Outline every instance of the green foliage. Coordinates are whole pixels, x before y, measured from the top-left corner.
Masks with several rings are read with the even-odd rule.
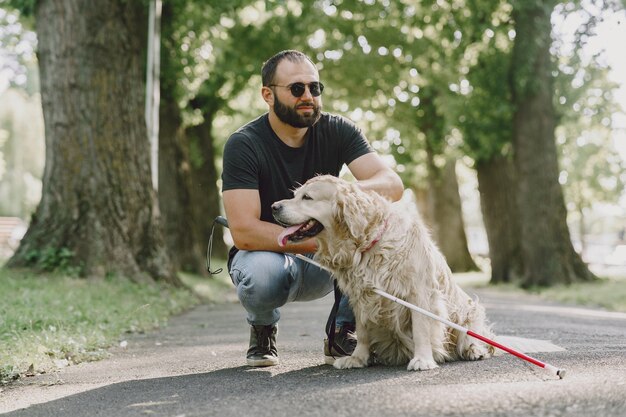
[[[296,48],[308,53],[318,64],[321,77],[327,87],[324,96],[324,109],[350,116],[363,129],[379,152],[393,155],[406,182],[417,182],[423,173],[426,147],[438,154],[461,151],[476,160],[488,159],[494,155],[509,153],[512,134],[513,94],[532,90],[534,63],[527,58],[535,48],[544,46],[550,41],[545,16],[550,14],[556,1],[496,0],[423,1],[405,0],[377,2],[356,0],[330,1],[254,1],[196,2],[189,0],[163,2],[161,87],[162,99],[178,103],[183,113],[184,128],[212,122],[218,151],[223,140],[239,125],[266,108],[258,95],[260,69],[264,60],[281,49]],[[608,178],[617,176],[621,167],[604,151],[606,142],[590,139],[597,133],[606,138],[608,133],[604,120],[611,110],[609,90],[615,86],[594,82],[603,75],[589,66],[585,68],[574,56],[564,62],[557,58],[556,97],[568,187],[579,180],[590,182],[584,189],[601,188],[617,194],[622,183],[609,184]],[[548,34],[541,45],[532,42],[519,46],[515,56],[512,52],[516,36],[513,26],[521,12],[544,17],[544,27],[534,27],[535,19],[528,20],[528,27],[519,27],[518,33],[535,33],[540,29]],[[598,19],[593,8],[581,6],[581,1],[560,2],[563,13],[588,13],[576,35],[576,46],[580,47]],[[55,269],[65,261],[60,253],[33,253],[33,261]],[[202,165],[202,145],[190,136],[188,153],[193,167]],[[34,0],[0,0],[0,5],[7,4],[31,15],[36,4]],[[609,0],[597,3],[600,9],[614,9],[617,2]],[[575,88],[571,81],[582,72],[583,88]],[[585,194],[586,199],[610,198],[612,194]],[[516,80],[510,80],[511,67],[519,69]],[[576,152],[573,146],[584,142],[584,150]],[[593,121],[593,125],[582,125],[583,120]],[[598,163],[605,156],[610,163]],[[593,98],[602,89],[602,96]]]
[[[432,2],[417,3],[408,1],[364,3],[350,0],[337,6],[322,7],[325,24],[321,25],[309,42],[317,51],[315,55],[321,62],[321,76],[328,87],[325,93],[325,101],[332,111],[348,115],[365,130],[376,149],[383,154],[388,153],[393,155],[406,182],[412,182],[416,174],[416,167],[422,165],[426,139],[435,147],[442,143],[446,132],[445,119],[431,117],[445,112],[446,94],[455,66],[453,59],[441,47],[441,42],[451,45],[455,44],[454,24],[448,5],[437,6]]]
[[[158,285],[136,284],[125,278],[110,277],[105,280],[89,280],[77,279],[57,274],[36,275],[22,272],[0,269],[0,362],[0,384],[8,382],[31,368],[31,372],[45,372],[70,364],[100,359],[107,356],[105,349],[123,339],[125,333],[142,332],[165,324],[168,316],[184,311],[198,302],[198,298],[188,290]]]
[[[41,271],[50,272],[55,272],[71,276],[77,276],[80,274],[81,268],[76,266],[75,254],[70,250],[66,248],[47,247],[45,248],[29,251],[26,255],[26,261],[34,268]]]
[[[572,45],[562,49],[570,51],[569,55],[555,55],[555,107],[560,126],[557,130],[557,138],[561,152],[561,164],[565,174],[561,179],[565,187],[568,201],[575,202],[577,207],[589,207],[593,201],[616,202],[623,189],[623,180],[619,175],[624,170],[623,165],[610,143],[610,117],[618,110],[615,106],[611,92],[617,86],[607,81],[607,69],[597,64],[597,58],[583,62],[581,55],[583,41],[591,32],[598,17],[570,2],[556,10],[562,19],[573,13],[584,22],[576,32]],[[477,54],[466,77],[471,86],[471,92],[457,101],[458,126],[463,133],[465,153],[477,161],[489,159],[496,154],[509,152],[512,138],[512,119],[514,111],[509,73],[512,63],[512,41],[505,34],[512,28],[509,24],[491,27],[493,35],[485,44],[478,43],[472,48]],[[520,7],[544,7],[532,2],[513,3]],[[563,41],[556,40],[554,50],[559,52]],[[611,1],[603,5],[610,9]]]
[[[463,136],[463,152],[477,161],[488,160],[495,156],[509,152],[513,133],[513,107],[509,76],[511,65],[511,51],[513,43],[509,36],[511,30],[510,11],[506,6],[492,11],[493,23],[484,26],[484,35],[476,38],[476,42],[468,46],[464,65],[468,65],[466,79],[469,85],[467,94],[460,94],[455,101],[456,106],[453,112]]]
[[[37,5],[37,0],[0,0],[0,7],[6,7],[13,8],[21,14],[22,18],[21,20],[25,22],[30,26],[34,26],[34,21],[35,9]]]
[[[488,160],[499,154],[503,154],[512,140],[513,130],[513,107],[507,82],[510,54],[494,48],[487,51],[480,56],[477,64],[468,75],[468,79],[473,88],[466,100],[459,101],[463,108],[459,118],[459,126],[463,133],[465,153],[472,157],[475,161]]]
[[[0,5],[7,5],[14,8],[24,15],[27,16],[34,14],[35,7],[37,3],[37,0],[0,0]]]
[[[184,128],[211,122],[217,114],[234,115],[232,105],[241,92],[250,87],[250,79],[258,75],[264,61],[279,50],[293,48],[305,49],[306,37],[319,19],[320,13],[313,2],[262,2],[248,1],[200,3],[189,1],[179,0],[172,3],[164,2],[163,19],[163,55],[162,78],[163,98],[178,102],[183,112]],[[221,149],[221,143],[235,127],[230,125],[224,132],[218,132],[216,149]],[[193,150],[191,154],[195,157],[202,154]],[[196,158],[195,163],[203,163]],[[254,87],[258,92],[258,84]]]
[[[564,187],[566,200],[570,210],[581,214],[595,203],[601,202],[617,204],[625,188],[626,180],[626,163],[622,160],[612,144],[612,115],[625,112],[614,100],[613,92],[618,86],[609,80],[608,68],[603,65],[600,54],[589,59],[584,57],[581,53],[586,37],[600,18],[601,13],[592,14],[584,9],[578,17],[584,22],[575,33],[574,48],[562,48],[569,52],[558,57],[558,74],[555,79],[555,90],[554,105],[560,124],[556,131],[556,138],[561,154],[561,182]],[[608,1],[603,4],[609,10],[616,6],[614,2]]]

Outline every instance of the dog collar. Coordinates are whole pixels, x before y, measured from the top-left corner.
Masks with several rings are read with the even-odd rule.
[[[383,225],[380,229],[379,232],[375,238],[369,245],[368,247],[361,251],[364,253],[368,251],[380,241],[387,227],[388,223],[387,219],[386,218]]]

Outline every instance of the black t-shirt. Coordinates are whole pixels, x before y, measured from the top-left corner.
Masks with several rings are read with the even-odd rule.
[[[267,114],[255,119],[232,134],[225,145],[223,159],[222,190],[243,189],[255,189],[259,191],[261,203],[261,220],[276,223],[271,214],[271,204],[279,200],[293,198],[293,190],[317,174],[327,174],[338,176],[343,165],[350,163],[359,157],[373,151],[360,129],[347,119],[341,116],[322,113],[320,120],[313,126],[308,129],[304,145],[298,149],[290,147],[280,140],[271,128]]]

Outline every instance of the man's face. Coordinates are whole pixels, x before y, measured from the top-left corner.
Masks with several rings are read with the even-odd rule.
[[[317,69],[308,61],[303,61],[293,62],[286,60],[279,63],[274,80],[275,86],[271,87],[274,94],[273,110],[277,117],[284,123],[297,128],[304,128],[312,126],[319,120],[322,106],[321,96],[314,97],[311,94],[309,83],[319,80]],[[294,97],[288,86],[297,82],[307,84],[304,93],[299,97]]]
[[[274,111],[276,115],[283,123],[299,128],[303,128],[312,126],[319,120],[321,111],[321,106],[312,101],[303,101],[291,106],[279,100],[279,96],[275,94],[274,107]]]

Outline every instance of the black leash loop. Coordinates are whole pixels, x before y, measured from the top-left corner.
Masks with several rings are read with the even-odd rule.
[[[211,271],[210,267],[212,250],[213,242],[214,231],[216,223],[228,228],[228,223],[226,219],[222,216],[217,216],[214,220],[211,227],[211,231],[207,248],[206,262],[206,266],[207,270],[210,275],[216,275],[222,272],[224,268],[218,268],[217,270]]]
[[[336,317],[341,299],[342,298],[342,294],[337,284],[337,280],[335,278],[334,283],[334,294],[335,300],[326,324],[326,334],[327,334],[329,350],[331,355],[334,359],[333,348],[342,356],[348,356],[348,353],[344,351],[342,347],[335,343]]]

